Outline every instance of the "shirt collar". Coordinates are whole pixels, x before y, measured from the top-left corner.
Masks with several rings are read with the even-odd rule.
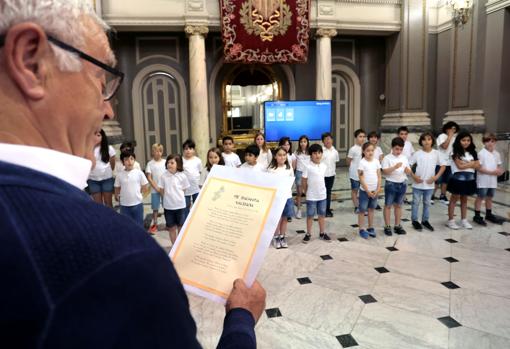
[[[87,186],[87,180],[92,166],[92,162],[86,159],[65,153],[45,148],[22,145],[16,145],[12,144],[0,143],[0,160],[12,164],[29,168],[58,178],[82,190]]]

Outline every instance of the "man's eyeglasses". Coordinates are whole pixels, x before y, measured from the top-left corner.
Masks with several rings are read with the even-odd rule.
[[[81,58],[101,68],[105,71],[105,84],[102,89],[103,98],[106,101],[110,100],[115,94],[120,86],[124,78],[124,73],[100,61],[76,48],[61,41],[49,35],[47,36],[48,40],[55,45],[60,48],[69,52],[71,52],[77,55]],[[0,46],[1,48],[4,44],[5,37],[2,35],[0,38]]]

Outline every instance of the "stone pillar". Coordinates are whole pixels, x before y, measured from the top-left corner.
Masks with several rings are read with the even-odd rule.
[[[331,69],[332,64],[331,49],[331,38],[337,35],[337,31],[334,29],[319,28],[316,33],[317,38],[316,53],[316,100],[328,100],[332,98],[332,73]]]
[[[185,30],[189,38],[189,61],[190,79],[189,83],[191,111],[191,138],[195,141],[196,145],[197,156],[205,162],[207,152],[209,148],[210,142],[208,107],[207,76],[206,70],[205,47],[205,36],[208,32],[208,27],[204,26],[198,26],[186,25]]]

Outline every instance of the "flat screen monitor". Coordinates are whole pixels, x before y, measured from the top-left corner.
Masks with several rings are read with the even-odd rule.
[[[274,142],[285,136],[290,137],[291,140],[297,141],[301,135],[307,135],[310,140],[321,140],[321,135],[325,132],[331,132],[331,100],[315,100],[313,101],[268,101],[264,102],[264,110],[265,136],[266,140]]]

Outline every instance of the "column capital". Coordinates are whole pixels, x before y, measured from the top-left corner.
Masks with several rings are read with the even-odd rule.
[[[209,31],[208,27],[204,25],[186,25],[184,29],[185,33],[186,33],[189,35],[198,35],[205,36]]]
[[[316,32],[316,37],[329,37],[329,38],[333,37],[337,35],[337,30],[332,28],[318,28]]]

